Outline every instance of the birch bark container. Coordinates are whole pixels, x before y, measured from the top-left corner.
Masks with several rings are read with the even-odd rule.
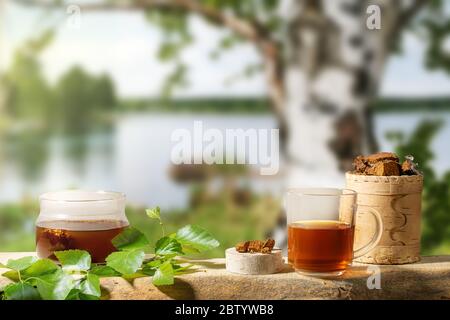
[[[362,263],[381,264],[405,264],[420,261],[421,215],[421,197],[423,186],[423,176],[419,175],[411,176],[369,176],[346,173],[346,187],[357,192],[357,213],[355,231],[355,249],[359,248],[370,241],[375,232],[375,222],[371,214],[365,214],[370,209],[380,212],[383,222],[383,232],[381,240],[376,247],[363,256],[354,260]]]

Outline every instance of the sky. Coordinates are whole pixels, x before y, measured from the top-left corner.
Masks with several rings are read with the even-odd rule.
[[[119,96],[126,97],[157,96],[160,92],[162,81],[172,68],[171,64],[164,64],[157,60],[156,53],[162,36],[156,28],[147,22],[140,12],[112,13],[90,13],[82,14],[80,28],[71,27],[63,12],[52,14],[44,13],[38,10],[20,7],[9,2],[3,2],[3,15],[0,19],[1,23],[0,44],[0,66],[3,70],[8,66],[15,48],[48,25],[60,24],[56,38],[41,56],[44,74],[51,83],[55,83],[60,75],[76,64],[82,65],[88,71],[95,74],[106,72],[113,76]],[[245,66],[259,61],[258,55],[251,45],[240,46],[224,54],[217,60],[210,59],[210,54],[225,31],[207,24],[200,19],[195,17],[190,20],[190,26],[197,41],[184,52],[182,58],[189,67],[189,87],[178,92],[178,96],[260,96],[266,94],[266,86],[263,74],[231,84],[226,80],[240,74]],[[423,67],[424,45],[410,33],[404,36],[404,54],[391,57],[387,65],[381,89],[381,96],[419,96],[448,95],[450,91],[450,77],[441,71],[430,72]]]

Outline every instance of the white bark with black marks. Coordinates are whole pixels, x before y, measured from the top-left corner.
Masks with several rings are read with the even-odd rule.
[[[396,28],[403,8],[400,2],[383,0],[372,1],[350,0],[325,0],[321,1],[291,1],[289,8],[290,15],[289,32],[286,42],[289,54],[285,71],[285,81],[286,95],[285,108],[288,131],[287,156],[289,167],[288,186],[343,186],[344,180],[342,172],[351,169],[351,161],[356,155],[373,151],[374,147],[371,119],[368,115],[368,108],[376,95],[386,62],[392,43],[392,37],[396,37]],[[368,5],[375,5],[381,7],[381,30],[369,30],[366,25],[366,21],[369,16],[366,11]]]

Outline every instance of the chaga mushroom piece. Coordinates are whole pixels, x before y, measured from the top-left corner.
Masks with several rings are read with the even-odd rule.
[[[366,170],[367,175],[382,176],[399,176],[400,174],[400,166],[397,162],[393,161],[382,161],[384,162],[379,162],[374,164],[373,166]]]
[[[60,250],[65,250],[65,249],[70,247],[73,240],[68,234],[65,230],[55,229],[47,229],[49,230],[45,230],[44,235],[49,241],[51,245]]]
[[[412,155],[407,155],[405,158],[407,159],[402,163],[401,167],[401,171],[402,175],[419,175],[423,174],[417,169],[417,164],[413,162],[414,158]]]
[[[385,152],[379,152],[365,157],[365,161],[366,160],[368,164],[374,164],[378,162],[385,161],[393,161],[399,163],[399,158],[395,153]]]
[[[263,246],[263,242],[259,240],[251,240],[253,241],[249,241],[248,252],[253,253],[257,252],[261,252]]]
[[[365,157],[360,155],[361,156],[357,156],[353,161],[354,174],[355,173],[360,174],[364,174],[367,168],[368,168],[368,164],[366,162]]]
[[[406,160],[402,163],[401,168],[402,175],[415,175],[414,169],[413,165],[411,161]]]
[[[275,244],[275,240],[268,238],[264,243],[261,250],[262,253],[269,254],[271,253],[273,249]]]
[[[250,242],[248,241],[244,241],[246,242],[241,242],[236,245],[235,248],[237,252],[244,253],[248,251],[249,244]]]

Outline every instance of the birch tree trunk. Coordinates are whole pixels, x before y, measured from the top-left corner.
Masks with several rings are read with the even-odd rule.
[[[285,106],[287,130],[286,156],[288,169],[287,186],[344,186],[344,172],[351,169],[352,158],[360,154],[376,150],[370,106],[377,93],[390,44],[390,36],[394,37],[395,22],[399,11],[399,4],[393,1],[370,1],[381,7],[381,30],[369,30],[366,23],[371,16],[366,13],[367,2],[358,0],[328,0],[326,1],[292,1],[291,5],[287,39],[288,55],[284,76],[285,90]]]
[[[393,47],[399,39],[400,31],[426,1],[413,1],[408,4],[404,1],[374,0],[369,1],[357,0],[310,0],[296,1],[292,0],[288,7],[288,30],[285,45],[288,49],[284,70],[284,119],[287,129],[285,148],[286,172],[285,187],[343,187],[345,183],[344,171],[351,170],[353,157],[376,151],[377,147],[374,135],[372,111],[373,101],[377,97],[387,59]],[[381,28],[372,30],[367,27],[367,21],[372,15],[366,11],[370,4],[380,7]],[[272,233],[279,247],[286,249],[285,217],[280,217],[279,226]]]

